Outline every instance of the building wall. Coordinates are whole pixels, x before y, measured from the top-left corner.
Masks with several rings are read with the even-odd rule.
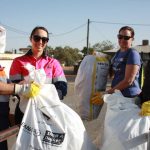
[[[3,67],[5,67],[5,71],[8,77],[9,77],[9,73],[10,67],[14,58],[18,57],[24,54],[0,54],[0,65]]]

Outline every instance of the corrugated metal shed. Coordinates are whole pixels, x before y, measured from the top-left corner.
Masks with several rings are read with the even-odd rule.
[[[135,48],[139,53],[143,53],[141,52],[146,53],[150,53],[150,45],[139,45],[132,47]],[[108,53],[113,53],[117,52],[118,49],[116,48],[114,49],[112,49],[104,52]]]
[[[150,53],[150,45],[139,45],[134,47],[139,53],[143,53],[141,52],[146,53]]]
[[[150,60],[150,48],[149,41],[147,40],[143,40],[142,43],[142,45],[138,45],[133,47],[134,48],[139,52],[143,61],[145,61]],[[116,53],[119,48],[113,48],[115,49],[105,51],[105,53],[112,56]]]

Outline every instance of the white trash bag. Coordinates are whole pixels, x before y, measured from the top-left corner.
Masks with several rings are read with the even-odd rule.
[[[87,134],[84,126],[81,119],[80,118],[73,110],[66,105],[61,102],[58,96],[55,86],[52,84],[41,84],[41,86],[40,93],[36,96],[34,97],[29,99],[26,108],[25,112],[20,128],[16,143],[13,148],[15,150],[33,150],[31,149],[40,150],[96,150],[95,146],[93,144],[89,138]],[[36,70],[34,70],[34,75],[36,75]]]
[[[102,143],[102,147],[100,147],[100,150],[147,150],[147,140],[146,135],[149,131],[150,125],[150,118],[149,116],[143,117],[139,115],[140,111],[140,108],[135,104],[134,103],[134,98],[128,98],[124,97],[120,91],[116,91],[116,92],[112,94],[108,94],[104,95],[104,101],[107,105],[107,109],[105,118],[104,127],[104,134]]]
[[[0,26],[0,53],[4,53],[5,52],[6,42],[6,29],[4,27]]]
[[[97,118],[101,110],[102,106],[103,105],[95,105],[90,103],[91,99],[96,91],[105,91],[106,87],[108,74],[109,70],[109,62],[108,55],[99,52],[96,56],[92,55],[88,55],[84,58],[79,67],[75,81],[75,92],[79,101],[79,110],[80,115],[83,120],[92,120]]]

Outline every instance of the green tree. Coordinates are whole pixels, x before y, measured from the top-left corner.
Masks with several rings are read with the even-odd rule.
[[[77,61],[81,60],[82,56],[79,54],[79,50],[76,48],[74,48],[74,49],[68,46],[67,46],[63,48],[61,47],[56,47],[54,51],[54,58],[58,59],[60,62],[61,63],[65,63],[66,66],[70,66],[74,65]]]
[[[107,40],[105,41],[104,41],[97,43],[92,46],[94,50],[98,51],[102,51],[100,52],[104,51],[109,50],[114,48],[114,44],[111,42]]]
[[[89,54],[93,54],[94,50],[94,48],[89,48],[87,51],[87,47],[84,47],[81,52],[85,55]]]
[[[32,47],[33,46],[29,45],[26,47],[31,49]]]
[[[54,50],[51,46],[47,46],[46,48],[46,52],[48,56],[53,57],[54,55]]]
[[[111,42],[107,40],[105,41],[103,41],[95,44],[87,50],[87,47],[83,47],[82,52],[84,55],[91,54],[93,54],[94,51],[100,51],[101,52],[112,49],[114,48],[114,44]]]

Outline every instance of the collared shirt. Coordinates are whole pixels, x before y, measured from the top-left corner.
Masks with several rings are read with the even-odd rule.
[[[29,72],[28,71],[24,66],[29,63],[35,67],[35,69],[39,69],[43,68],[45,71],[47,77],[46,82],[47,83],[54,83],[58,81],[62,81],[67,82],[62,68],[59,62],[55,59],[47,56],[43,54],[39,59],[34,58],[32,55],[32,53],[30,49],[25,55],[18,57],[14,59],[10,69],[10,77],[11,81],[20,81],[24,80],[24,77],[28,75]]]
[[[36,58],[32,56],[32,50],[29,50],[25,55],[15,58],[12,63],[10,70],[10,76],[11,81],[17,83],[25,79],[23,78],[29,74],[28,70],[24,67],[26,64],[30,64],[34,66],[36,68],[34,69],[39,69],[43,68],[45,70],[46,76],[46,84],[51,84],[51,83],[55,85],[57,90],[61,90],[62,94],[61,98],[67,94],[67,81],[62,68],[58,60],[55,59],[48,56],[43,53],[41,57],[37,59]]]

